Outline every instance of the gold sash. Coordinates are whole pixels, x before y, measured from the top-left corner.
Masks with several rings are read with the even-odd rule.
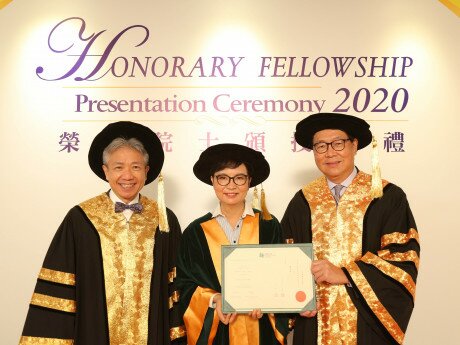
[[[147,344],[148,332],[148,314],[149,310],[151,278],[153,267],[153,255],[155,231],[158,225],[158,210],[156,202],[141,196],[139,201],[143,206],[143,213],[134,213],[128,223],[122,213],[114,213],[114,205],[106,193],[79,204],[98,232],[100,237],[103,262],[110,344],[139,345]]]
[[[252,318],[247,315],[239,314],[229,327],[229,339],[231,345],[252,345],[259,344],[259,327],[258,320]],[[215,269],[220,283],[221,283],[221,244],[230,244],[217,220],[214,218],[201,224],[206,237]],[[257,212],[254,217],[250,216],[246,216],[243,221],[242,227],[239,240],[239,244],[259,244],[259,215]],[[211,334],[212,340],[215,336],[215,332]],[[212,343],[211,338],[209,343]]]
[[[361,259],[362,247],[363,219],[368,207],[372,200],[370,194],[371,176],[359,171],[356,177],[341,198],[337,206],[327,183],[326,177],[322,177],[314,181],[302,189],[311,210],[312,232],[312,238],[315,260],[327,259],[333,264],[339,267],[343,267],[350,263]],[[353,345],[357,343],[357,323],[358,313],[346,290],[345,286],[321,284],[316,286],[318,307],[318,345]],[[384,180],[384,186],[388,183]]]

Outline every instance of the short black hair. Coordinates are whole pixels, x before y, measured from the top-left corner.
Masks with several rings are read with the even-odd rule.
[[[253,176],[253,170],[252,165],[245,161],[241,161],[229,160],[227,161],[218,161],[211,165],[209,172],[209,176],[213,176],[217,171],[219,171],[223,170],[227,168],[234,169],[238,167],[243,164],[244,164],[248,172],[248,176],[251,177]]]

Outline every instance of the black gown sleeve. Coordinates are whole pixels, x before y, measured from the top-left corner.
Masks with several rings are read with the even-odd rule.
[[[148,345],[165,344],[186,344],[185,329],[178,307],[179,295],[176,278],[176,256],[179,248],[181,237],[181,229],[177,217],[171,210],[167,209],[167,214],[169,226],[169,232],[161,232],[158,227],[155,234],[154,263],[152,278],[149,319],[149,334]]]
[[[414,305],[415,288],[419,263],[420,247],[416,225],[405,194],[399,187],[390,183],[384,191],[384,196],[370,205],[365,219],[365,228],[363,242],[363,257],[358,261],[350,264],[343,268],[352,286],[346,288],[359,312],[376,333],[381,334],[391,344],[401,344],[403,340]]]
[[[52,342],[63,345],[71,344],[75,336],[75,321],[78,304],[76,298],[75,240],[74,235],[74,229],[77,224],[74,215],[76,210],[72,209],[66,216],[57,231],[51,243],[38,276],[37,282],[31,300],[29,309],[20,341],[20,345],[25,344]]]
[[[294,195],[287,208],[281,221],[283,243],[311,243],[311,215],[309,206],[301,190]]]
[[[169,245],[170,249],[169,260],[169,272],[168,270],[170,300],[173,303],[169,313],[170,327],[170,339],[172,344],[186,344],[186,332],[178,304],[180,297],[179,291],[177,285],[177,254],[179,250],[182,232],[180,225],[176,216],[172,211],[168,210],[168,219],[170,227],[170,241]]]
[[[209,300],[213,294],[221,292],[221,287],[212,260],[208,245],[200,224],[210,219],[212,214],[208,214],[192,222],[185,230],[183,234],[180,250],[178,254],[178,285],[181,295],[179,303],[182,315],[187,325],[188,338],[189,344],[208,344],[211,334],[215,336],[213,344],[224,344],[228,339],[228,326],[223,324],[219,323],[215,309],[209,307]],[[218,324],[217,331],[212,331],[213,325],[217,322]],[[191,318],[190,314],[196,316]]]

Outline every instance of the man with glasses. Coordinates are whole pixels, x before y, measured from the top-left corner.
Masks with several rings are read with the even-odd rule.
[[[316,284],[317,310],[308,311],[296,316],[293,344],[371,344],[375,345],[392,344],[402,344],[414,304],[415,289],[419,260],[419,241],[415,223],[405,194],[399,187],[380,178],[378,169],[374,169],[372,176],[360,171],[355,167],[354,158],[357,152],[371,143],[373,137],[365,120],[350,115],[331,113],[321,113],[309,116],[297,124],[295,138],[300,145],[313,150],[316,165],[324,175],[302,188],[292,199],[281,222],[286,243],[313,242],[314,256],[312,271]]]

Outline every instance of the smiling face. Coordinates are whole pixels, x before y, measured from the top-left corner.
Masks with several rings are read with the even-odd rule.
[[[315,162],[319,170],[331,181],[335,183],[342,183],[352,172],[355,165],[354,160],[357,150],[358,143],[357,139],[352,140],[354,141],[346,140],[344,149],[340,151],[335,151],[329,144],[326,152],[319,154],[315,151],[314,152]],[[327,129],[316,132],[313,138],[313,145],[323,142],[324,143],[329,143],[339,139],[348,139],[349,137],[345,132],[340,130]]]
[[[112,190],[123,202],[128,203],[135,198],[144,185],[147,177],[147,173],[149,169],[144,160],[142,153],[135,149],[128,147],[122,146],[108,155],[107,162],[103,166],[103,170]]]
[[[215,193],[221,204],[221,207],[229,206],[233,207],[236,206],[240,206],[244,205],[245,200],[249,187],[251,179],[248,177],[246,182],[242,185],[235,184],[234,179],[230,180],[229,184],[225,186],[221,186],[217,181],[217,177],[221,175],[226,175],[230,177],[234,177],[238,175],[248,175],[248,171],[244,163],[235,168],[226,168],[215,172],[211,179],[212,183]]]

